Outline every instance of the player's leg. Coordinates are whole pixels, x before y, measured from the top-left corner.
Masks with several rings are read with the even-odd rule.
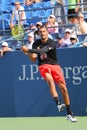
[[[68,92],[66,85],[61,82],[60,81],[58,85],[60,89],[65,103],[67,112],[67,119],[72,122],[76,122],[77,120],[74,116],[71,110],[70,104],[70,100]]]
[[[58,65],[56,65],[52,67],[52,71],[51,74],[52,72],[52,77],[53,77],[55,81],[58,85],[61,91],[64,101],[65,105],[66,105],[67,115],[67,119],[73,122],[76,122],[78,120],[75,118],[74,117],[71,110],[70,105],[70,100],[68,92],[66,85],[66,80],[65,82],[64,76],[62,72],[61,67]]]
[[[47,84],[48,83],[51,95],[53,96],[51,97],[58,97],[58,93],[57,93],[54,81],[52,77],[49,73],[47,73],[45,74],[46,80]]]
[[[66,86],[66,82],[64,78],[61,68],[59,65],[52,66],[53,68],[52,68],[52,72],[51,73],[52,73],[52,75],[55,81],[58,85],[61,91],[64,100],[64,102],[68,111],[68,113],[71,113],[71,111],[70,111],[70,99],[69,99],[68,91]],[[69,107],[68,106],[69,106]],[[68,107],[68,108],[67,107]]]
[[[52,65],[45,64],[40,66],[39,65],[39,70],[41,75],[44,79],[45,81],[46,79],[47,84],[48,82],[50,92],[54,100],[57,105],[57,107],[60,105],[59,111],[62,111],[64,109],[65,105],[66,104],[61,104],[60,100],[59,99],[58,93],[56,89],[56,88],[53,77],[52,76],[51,70],[52,68],[51,69]]]
[[[58,93],[56,89],[56,88],[53,77],[50,75],[52,74],[46,73],[45,76],[47,83],[48,83],[50,92],[53,98],[57,105],[58,110],[59,112],[65,109],[65,104],[62,104],[59,99]]]

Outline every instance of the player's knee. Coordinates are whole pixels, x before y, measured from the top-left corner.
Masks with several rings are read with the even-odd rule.
[[[66,85],[62,83],[60,83],[60,89],[63,94],[64,92],[64,94],[68,92],[67,89]]]
[[[48,73],[46,73],[45,76],[47,81],[49,81],[49,82],[53,80],[52,76]]]
[[[67,93],[67,89],[68,88],[64,87],[61,89],[62,93],[66,94]]]

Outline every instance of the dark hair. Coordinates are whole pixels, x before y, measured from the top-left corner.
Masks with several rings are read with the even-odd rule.
[[[39,27],[38,30],[38,31],[43,28],[45,28],[47,31],[47,27],[44,25],[43,25]]]

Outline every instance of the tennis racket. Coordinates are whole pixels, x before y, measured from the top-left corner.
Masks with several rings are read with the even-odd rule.
[[[31,30],[29,30],[29,27],[25,27],[25,28],[22,26],[14,25],[16,26],[13,26],[12,30],[11,28],[11,36],[8,38],[1,41],[0,42],[0,47],[2,43],[6,41],[7,42],[15,40],[17,40],[17,43],[21,45],[19,46],[23,46],[25,44],[24,41],[25,43],[24,38],[28,33],[35,32]],[[15,45],[11,44],[13,45],[9,45],[13,48],[15,48],[17,44]]]
[[[24,37],[24,33],[25,35],[24,31],[24,27],[22,26],[16,25],[12,27],[11,32],[12,37],[17,40],[22,40]]]
[[[20,49],[24,44],[24,40],[25,32],[25,28],[24,27],[19,25],[14,25],[16,26],[13,26],[11,30],[11,34],[14,40],[17,40],[16,46],[14,48],[16,47],[17,50],[21,50]]]

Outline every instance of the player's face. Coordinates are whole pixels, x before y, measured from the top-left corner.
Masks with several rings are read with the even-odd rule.
[[[40,28],[39,33],[39,34],[41,37],[41,39],[47,39],[48,37],[48,32],[46,28]]]

